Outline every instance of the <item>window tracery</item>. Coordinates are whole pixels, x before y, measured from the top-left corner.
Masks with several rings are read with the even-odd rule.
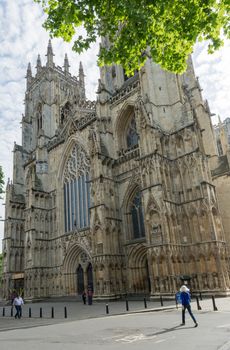
[[[135,118],[134,113],[129,121],[129,123],[126,132],[126,136],[127,148],[129,149],[134,147],[138,145],[138,135],[137,131]]]
[[[65,232],[69,232],[74,230],[81,229],[85,228],[89,226],[89,213],[90,199],[89,176],[89,159],[86,153],[83,148],[77,143],[73,148],[70,155],[65,167],[64,176],[64,206],[65,228]]]
[[[145,232],[144,221],[142,205],[141,198],[141,194],[138,190],[138,192],[136,192],[131,202],[130,203],[131,225],[132,225],[132,238],[135,239],[145,237]]]

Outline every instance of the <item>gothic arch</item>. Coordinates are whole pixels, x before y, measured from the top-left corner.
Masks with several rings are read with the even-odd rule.
[[[84,228],[89,226],[89,212],[88,210],[90,198],[89,189],[89,185],[90,161],[85,142],[80,138],[76,139],[73,135],[68,141],[64,148],[63,153],[64,154],[59,165],[56,186],[58,192],[57,199],[59,207],[65,209],[59,211],[60,221],[63,225],[62,230],[65,232],[69,232]]]
[[[143,208],[142,202],[142,198],[139,186],[135,185],[133,185],[128,189],[125,195],[123,202],[123,210],[124,220],[126,228],[124,231],[126,232],[126,239],[129,240],[137,238],[140,238],[145,236]]]
[[[61,161],[60,161],[57,173],[57,178],[56,185],[58,189],[60,187],[59,184],[62,183],[64,171],[65,171],[65,166],[71,152],[74,146],[77,144],[84,149],[84,150],[88,158],[89,156],[89,155],[87,151],[87,143],[79,134],[78,137],[77,137],[73,135],[72,136],[68,138],[68,140],[65,145],[62,154]]]
[[[43,128],[43,117],[42,112],[43,106],[41,101],[39,101],[36,106],[35,110],[36,112],[35,116],[36,122],[36,128],[38,134],[39,130]]]
[[[76,292],[80,293],[82,290],[87,288],[87,270],[90,263],[91,265],[91,257],[88,251],[84,247],[79,244],[75,243],[75,244],[71,245],[67,251],[64,259],[62,267],[62,271],[61,271],[64,276],[64,281],[66,293],[68,295],[76,295]],[[81,276],[78,274],[81,268]]]
[[[136,245],[132,247],[128,253],[128,263],[129,269],[128,267],[129,275],[129,289],[136,293],[148,293],[150,290],[150,282],[148,265],[147,258],[147,251],[145,246],[143,245]]]
[[[122,207],[124,211],[126,207],[130,197],[132,194],[133,193],[140,187],[141,179],[139,171],[134,171],[133,170],[132,175],[127,185],[126,186],[125,190],[123,191],[124,195],[121,199],[121,209]]]
[[[115,137],[117,141],[117,146],[119,151],[125,150],[131,148],[136,145],[138,144],[138,139],[136,125],[136,120],[134,104],[127,102],[122,106],[122,107],[116,120],[115,125]],[[133,137],[135,136],[136,140],[132,141],[129,145],[129,141],[127,139],[127,135],[130,125],[130,123],[133,123],[132,129],[133,131]]]
[[[76,269],[77,261],[79,260],[80,262],[80,256],[82,253],[87,255],[86,256],[88,257],[88,261],[92,260],[91,259],[90,253],[84,247],[77,243],[76,244],[72,244],[67,251],[63,262],[63,273],[74,273]]]

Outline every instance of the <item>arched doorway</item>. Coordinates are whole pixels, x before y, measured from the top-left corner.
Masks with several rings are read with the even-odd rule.
[[[134,245],[130,250],[128,254],[128,261],[129,283],[129,293],[134,294],[149,294],[151,291],[150,273],[148,264],[146,251],[146,247],[142,245]]]
[[[93,289],[93,266],[92,266],[90,254],[85,250],[78,244],[74,243],[74,244],[70,246],[66,254],[63,265],[63,273],[65,280],[64,279],[65,285],[65,289],[66,295],[81,295],[84,290],[87,291],[89,284]]]
[[[84,286],[84,272],[82,267],[81,264],[79,264],[76,272],[77,274],[77,292],[78,294],[82,294],[85,289]]]

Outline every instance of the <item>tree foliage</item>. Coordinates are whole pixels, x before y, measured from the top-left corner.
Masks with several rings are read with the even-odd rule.
[[[122,65],[129,74],[140,67],[144,64],[146,57],[150,55],[156,63],[160,64],[165,69],[177,73],[185,71],[187,57],[192,51],[196,41],[209,40],[209,53],[219,48],[223,45],[222,35],[230,38],[230,27],[229,20],[230,4],[229,0],[33,0],[42,4],[47,16],[44,26],[53,37],[62,37],[65,41],[69,42],[74,38],[73,50],[80,53],[86,49],[100,37],[108,38],[109,45],[101,47],[98,61],[100,65],[116,63]],[[85,36],[78,35],[78,29],[82,25],[85,30]]]
[[[2,166],[0,166],[0,200],[1,198],[1,194],[5,192],[3,190],[4,182],[4,176],[2,168]]]

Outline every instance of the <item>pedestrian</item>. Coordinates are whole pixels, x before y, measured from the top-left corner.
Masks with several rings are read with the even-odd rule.
[[[17,294],[13,302],[13,306],[14,305],[16,310],[15,319],[18,318],[20,319],[22,315],[22,306],[24,303],[23,299],[22,298],[22,297]]]
[[[84,290],[82,293],[82,299],[84,306],[86,303],[86,293]]]
[[[92,305],[93,292],[92,289],[88,289],[88,294],[87,292],[88,300],[88,305]]]
[[[190,303],[191,299],[190,296],[190,292],[186,285],[182,285],[180,289],[180,296],[182,307],[182,326],[185,325],[185,310],[187,309],[191,317],[194,322],[196,328],[198,325],[198,324],[191,310],[191,306]]]

